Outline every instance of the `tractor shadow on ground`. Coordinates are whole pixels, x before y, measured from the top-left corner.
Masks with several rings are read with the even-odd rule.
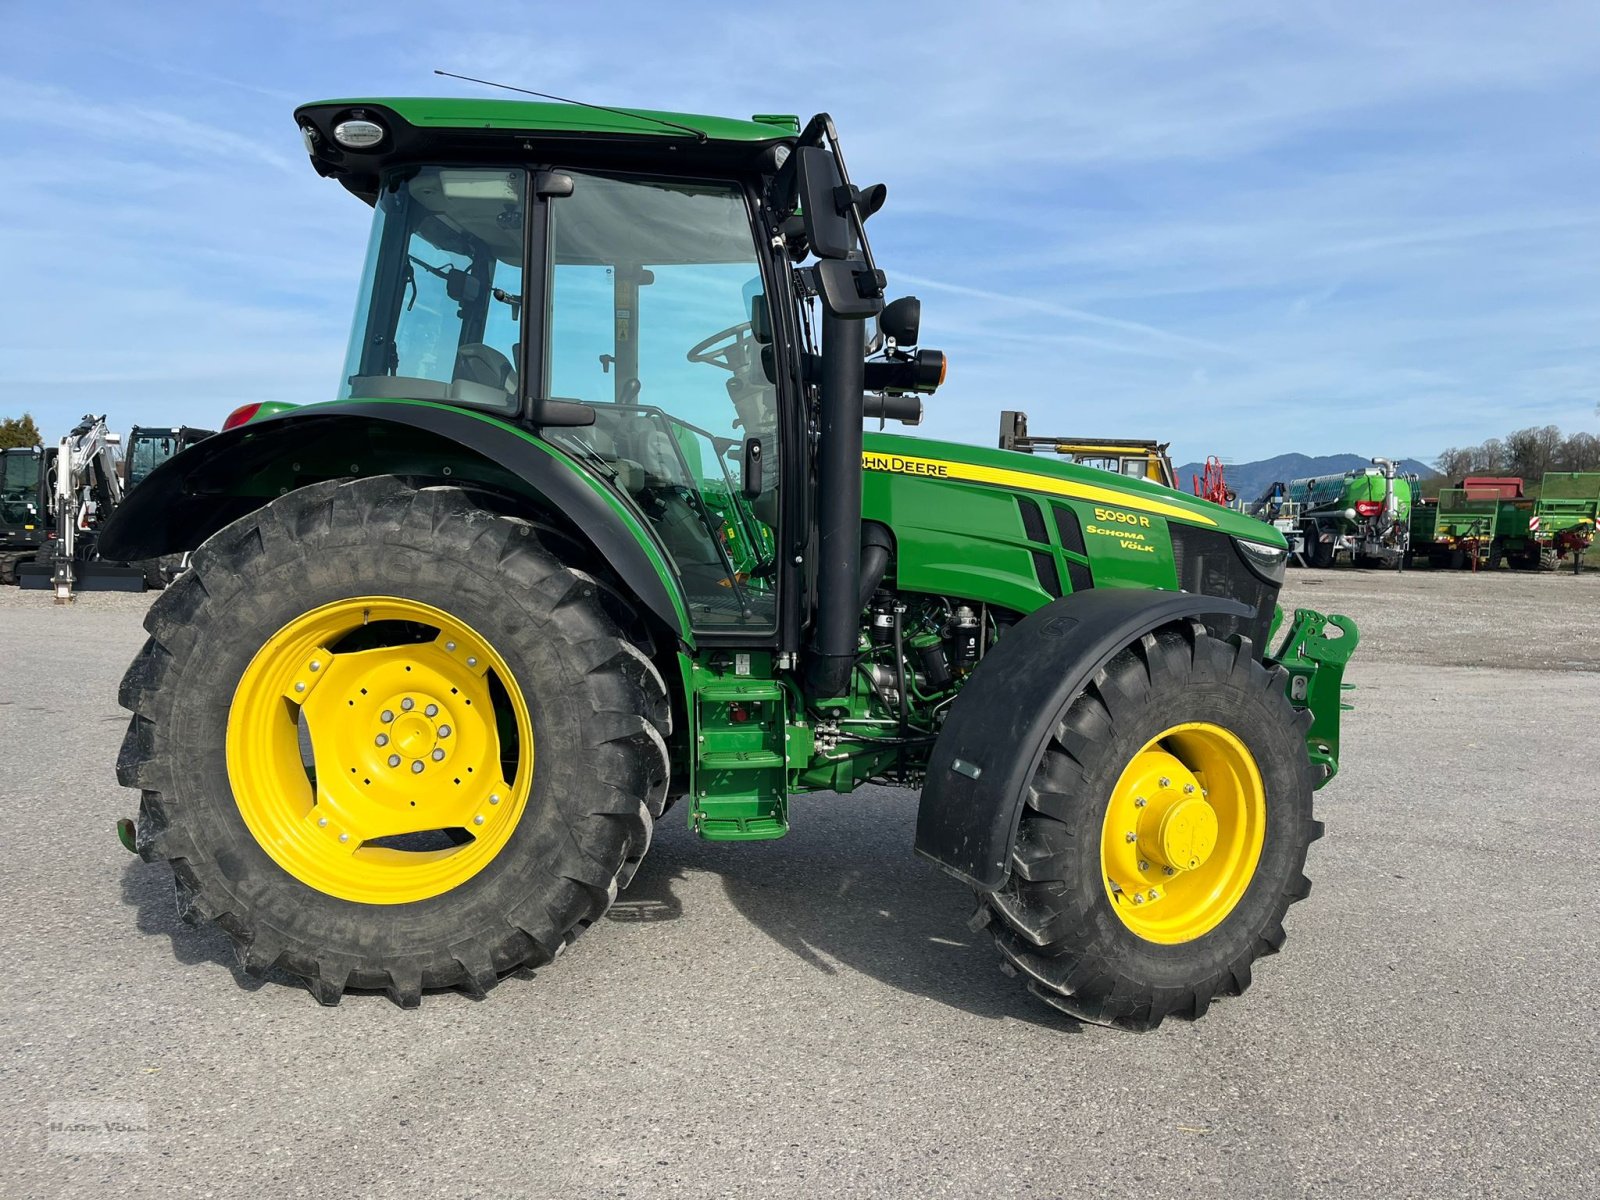
[[[167,937],[174,960],[183,965],[218,964],[228,969],[241,989],[253,992],[269,984],[280,984],[298,988],[302,986],[292,975],[275,969],[260,978],[250,976],[239,965],[232,941],[226,933],[214,925],[191,926],[184,923],[177,912],[171,873],[165,866],[130,860],[124,870],[121,882],[123,902],[134,909],[139,934]]]
[[[728,901],[740,915],[811,968],[828,976],[857,971],[889,986],[988,1019],[1012,1018],[1062,1031],[1078,1031],[1081,1023],[1048,1007],[999,970],[999,955],[986,931],[972,932],[967,923],[975,907],[971,892],[911,851],[916,799],[874,789],[875,795],[798,797],[794,804],[795,827],[788,836],[775,842],[707,843],[684,828],[678,810],[658,824],[655,841],[632,883],[607,916],[612,920],[671,920],[684,914],[684,904],[674,886],[699,872],[717,876]]]

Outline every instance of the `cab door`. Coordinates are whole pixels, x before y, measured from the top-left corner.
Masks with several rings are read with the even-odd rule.
[[[774,630],[778,619],[776,533],[779,493],[777,391],[764,366],[765,294],[749,205],[741,185],[699,180],[691,182],[570,172],[572,192],[548,201],[542,397],[588,403],[597,415],[592,427],[546,430],[546,437],[578,455],[644,516],[675,563],[697,631],[764,635]]]

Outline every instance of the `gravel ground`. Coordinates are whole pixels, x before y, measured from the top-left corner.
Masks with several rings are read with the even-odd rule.
[[[0,1011],[6,1051],[0,1062],[0,1194],[53,1195],[482,1196],[1576,1196],[1597,1194],[1600,905],[1576,876],[1600,857],[1600,821],[1590,795],[1574,787],[1600,717],[1600,577],[1293,572],[1286,600],[1351,614],[1363,625],[1341,775],[1318,799],[1329,833],[1311,852],[1315,893],[1291,912],[1285,953],[1260,965],[1249,994],[1143,1037],[1076,1025],[1041,1007],[996,970],[992,950],[964,928],[970,899],[910,852],[914,800],[889,789],[797,801],[789,838],[745,847],[700,843],[669,818],[631,890],[557,965],[503,984],[484,1003],[445,993],[409,1013],[362,994],[326,1011],[297,988],[238,977],[224,936],[177,922],[167,873],[125,854],[111,824],[136,805],[111,772],[124,723],[115,684],[141,638],[142,597],[95,595],[58,609],[45,594],[0,590],[0,792],[12,816],[7,868],[0,874]],[[110,1117],[124,1128],[90,1135],[75,1124]]]

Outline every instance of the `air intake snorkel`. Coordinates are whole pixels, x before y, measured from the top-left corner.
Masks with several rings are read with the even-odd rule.
[[[807,270],[823,306],[821,351],[817,521],[816,606],[807,665],[808,690],[820,698],[840,695],[847,689],[857,650],[861,571],[862,439],[866,336],[864,322],[883,310],[885,278],[875,265],[863,222],[881,207],[887,192],[882,184],[860,190],[850,183],[831,117],[821,113],[809,122],[795,149],[776,174],[769,192],[771,210],[780,222],[799,210],[809,248],[819,261]]]

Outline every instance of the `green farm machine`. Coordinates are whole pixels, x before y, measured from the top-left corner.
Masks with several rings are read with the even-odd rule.
[[[1328,567],[1345,557],[1357,566],[1401,569],[1409,561],[1414,477],[1398,472],[1394,461],[1374,457],[1371,467],[1271,484],[1247,511],[1274,526],[1285,538],[1295,560],[1312,567]]]
[[[1538,548],[1540,567],[1553,570],[1566,561],[1571,561],[1575,572],[1581,570],[1583,556],[1593,542],[1600,517],[1600,473],[1570,472],[1548,472],[1542,477],[1539,496],[1532,519],[1532,538]]]
[[[919,345],[920,305],[908,296],[890,302],[865,231],[886,190],[852,184],[829,117],[732,119],[510,101],[390,99],[311,103],[295,115],[313,167],[375,210],[349,355],[333,401],[239,409],[221,432],[159,466],[111,518],[101,549],[131,559],[192,551],[191,566],[154,605],[119,698],[133,713],[117,773],[142,799],[123,841],[173,872],[180,913],[228,932],[248,973],[286,969],[329,1004],[350,988],[380,990],[405,1007],[433,988],[482,993],[508,972],[549,962],[604,912],[642,864],[656,820],[675,802],[701,839],[736,843],[784,836],[794,795],[880,784],[919,792],[914,848],[976,894],[972,928],[993,935],[1004,968],[1049,1003],[1084,1020],[1143,1030],[1245,989],[1256,959],[1281,947],[1286,907],[1306,895],[1313,795],[1338,769],[1341,673],[1358,640],[1352,621],[1277,607],[1288,552],[1270,526],[1151,482],[1030,455],[862,430],[866,419],[914,422],[944,375],[944,355]]]
[[[1498,569],[1503,563],[1522,570],[1552,570],[1567,560],[1580,570],[1582,557],[1593,540],[1600,507],[1600,473],[1549,472],[1541,480],[1538,497],[1525,496],[1521,477],[1466,477],[1454,487],[1441,490],[1437,503],[1419,507],[1412,515],[1412,538],[1417,553],[1425,553],[1432,567]]]

